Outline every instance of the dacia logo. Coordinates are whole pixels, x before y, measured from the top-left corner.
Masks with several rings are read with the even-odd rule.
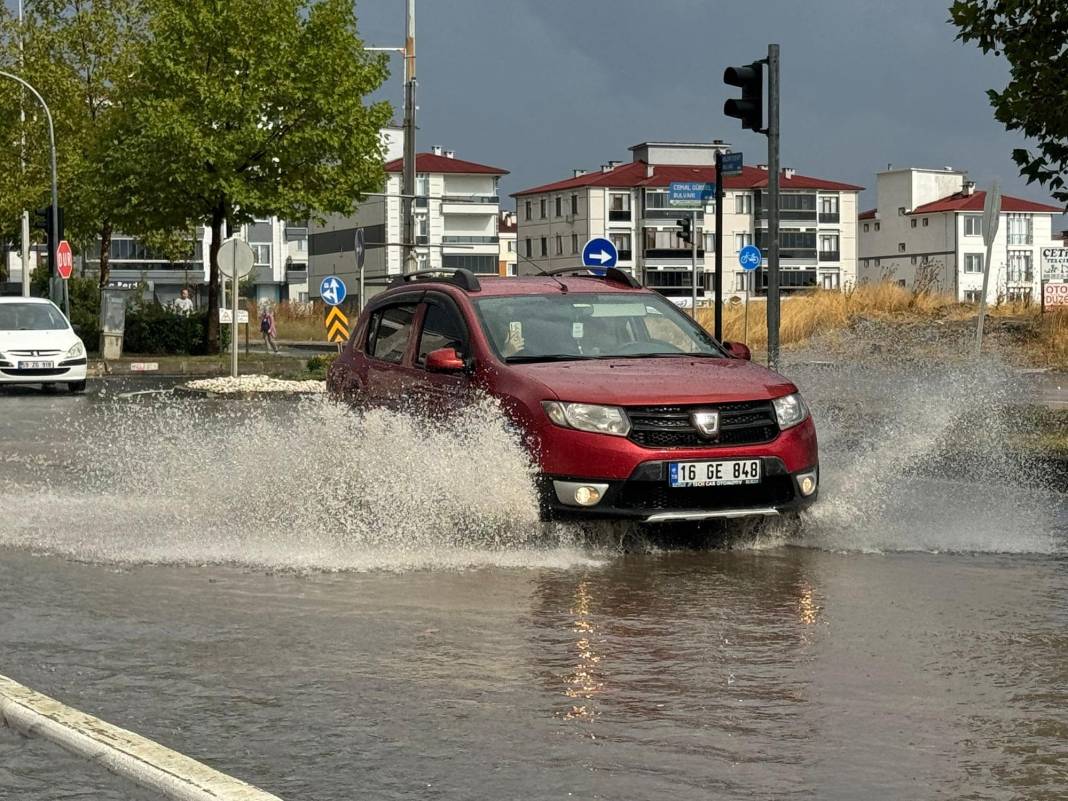
[[[719,412],[714,410],[702,410],[691,413],[691,421],[700,434],[707,439],[712,439],[718,437],[719,433]]]

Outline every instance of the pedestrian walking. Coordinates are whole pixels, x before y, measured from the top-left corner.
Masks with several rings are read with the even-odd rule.
[[[262,308],[260,320],[260,328],[265,344],[265,351],[269,349],[277,354],[279,350],[275,341],[277,334],[274,316],[269,305],[266,305]]]
[[[173,303],[174,308],[178,313],[187,315],[192,314],[194,307],[188,288],[181,288],[179,297]]]

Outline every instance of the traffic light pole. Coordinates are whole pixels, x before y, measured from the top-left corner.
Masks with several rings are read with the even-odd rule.
[[[50,276],[50,295],[53,301],[57,303],[61,294],[65,313],[69,320],[69,299],[66,289],[66,281],[60,286],[57,272],[56,257],[56,249],[58,245],[58,199],[55,136],[53,122],[49,107],[37,90],[25,80],[11,73],[0,71],[0,75],[14,80],[29,90],[41,104],[47,120],[51,155],[51,202],[52,210],[48,249]]]
[[[407,0],[405,52],[405,96],[403,126],[403,134],[402,197],[401,201],[402,213],[402,241],[406,243],[414,242],[413,198],[415,190],[416,162],[416,109],[415,102],[416,80],[415,29],[415,0]],[[411,245],[406,245],[402,250],[401,273],[412,271],[414,257]]]
[[[697,305],[698,293],[698,260],[697,253],[698,249],[697,224],[697,211],[695,208],[692,212],[691,241],[692,288],[692,315],[694,320],[698,321],[698,309]]]
[[[768,277],[767,304],[768,352],[768,367],[777,370],[779,361],[780,299],[780,277],[779,266],[780,176],[779,83],[779,44],[768,44],[768,124],[767,128],[768,148]]]
[[[722,327],[722,313],[723,305],[722,301],[723,247],[722,241],[723,221],[722,213],[723,197],[722,151],[717,150],[715,157],[716,179],[715,202],[715,247],[714,302],[715,306],[714,317],[714,336],[717,341],[722,341],[723,336]]]

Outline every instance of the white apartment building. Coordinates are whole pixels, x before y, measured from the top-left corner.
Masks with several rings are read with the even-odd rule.
[[[575,170],[571,178],[517,192],[519,274],[531,274],[537,270],[580,265],[582,247],[589,238],[603,236],[613,241],[619,253],[619,266],[642,280],[644,284],[682,302],[691,294],[691,246],[680,239],[678,220],[691,212],[668,206],[668,186],[676,181],[716,182],[715,153],[730,146],[718,140],[711,143],[647,142],[631,147],[631,162],[609,161],[596,171]],[[785,291],[813,287],[837,288],[856,282],[856,229],[858,186],[799,174],[787,168],[781,178],[780,252],[781,284]],[[754,275],[742,271],[737,253],[747,244],[758,244],[766,254],[767,236],[766,200],[768,177],[766,166],[744,166],[742,174],[724,177],[723,235],[724,291],[732,294],[763,293],[766,287],[766,261]],[[711,202],[697,214],[700,295],[710,290],[714,273],[715,202]]]
[[[517,226],[516,213],[509,211],[501,211],[498,225],[499,245],[499,275],[504,276],[517,276]]]
[[[860,213],[860,281],[891,280],[910,288],[917,287],[951,293],[959,300],[977,302],[981,298],[986,251],[981,226],[986,193],[977,189],[964,172],[949,168],[937,169],[905,168],[877,172],[877,208]],[[1052,216],[1064,212],[1058,207],[1002,194],[998,231],[992,249],[987,302],[996,302],[998,298],[1040,300],[1041,248],[1061,245],[1052,235]]]
[[[434,146],[431,152],[418,153],[416,157],[416,197],[413,203],[414,231],[414,269],[465,268],[477,273],[498,274],[500,269],[499,210],[498,181],[506,170],[457,158],[453,151]],[[391,276],[405,272],[402,263],[403,232],[401,190],[402,159],[386,162],[387,178],[383,196],[366,198],[352,216],[332,215],[321,225],[313,225],[310,238],[309,280],[312,297],[318,297],[319,284],[326,275],[338,275],[346,282],[350,296],[355,297],[359,281],[354,252],[356,229],[363,228],[365,247],[365,285],[368,298],[382,290]]]

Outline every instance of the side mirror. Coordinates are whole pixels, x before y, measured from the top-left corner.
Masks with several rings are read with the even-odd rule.
[[[447,347],[434,350],[427,354],[426,361],[426,367],[427,371],[445,373],[456,372],[460,372],[464,370],[466,366],[464,361],[459,355],[454,348]]]
[[[723,344],[732,358],[749,361],[751,358],[751,351],[745,344],[737,342],[724,342]]]

